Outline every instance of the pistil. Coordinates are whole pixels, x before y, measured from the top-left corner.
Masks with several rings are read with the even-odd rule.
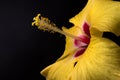
[[[39,29],[44,31],[48,31],[53,33],[56,32],[57,32],[63,35],[70,37],[74,39],[82,42],[84,43],[87,41],[83,41],[85,40],[81,38],[72,34],[66,32],[60,29],[53,23],[47,18],[42,17],[39,13],[37,16],[33,18],[34,22],[32,22],[32,26],[36,25],[38,28]]]

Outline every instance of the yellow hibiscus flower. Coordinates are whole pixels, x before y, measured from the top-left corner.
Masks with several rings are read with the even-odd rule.
[[[65,50],[62,56],[54,63],[46,68],[42,71],[41,72],[42,75],[46,77],[46,80],[120,80],[120,43],[119,39],[120,33],[120,2],[116,1],[108,0],[88,0],[88,2],[85,7],[81,12],[71,19],[69,20],[75,25],[69,29],[64,28],[63,26],[63,31],[57,28],[55,24],[51,23],[47,18],[40,17],[39,13],[38,16],[34,18],[34,22],[31,24],[39,27],[37,28],[44,30],[54,32],[52,31],[58,32],[66,36],[66,41]]]

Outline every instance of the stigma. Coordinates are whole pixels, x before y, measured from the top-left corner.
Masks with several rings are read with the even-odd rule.
[[[52,22],[47,18],[41,16],[41,14],[38,14],[37,16],[33,18],[34,22],[33,20],[32,25],[33,27],[34,25],[38,27],[38,29],[45,31],[51,32],[52,33],[57,32],[61,34],[72,38],[83,42],[81,39],[80,37],[79,39],[79,37],[72,34],[66,32],[60,29]]]

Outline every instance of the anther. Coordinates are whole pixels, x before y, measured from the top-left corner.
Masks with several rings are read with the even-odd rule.
[[[42,17],[39,13],[37,16],[33,18],[34,22],[32,22],[32,26],[34,26],[34,25],[38,27],[38,29],[45,31],[52,32],[57,32],[63,35],[68,36],[77,40],[81,40],[80,41],[82,40],[78,37],[63,31],[60,29],[53,23],[47,18]]]

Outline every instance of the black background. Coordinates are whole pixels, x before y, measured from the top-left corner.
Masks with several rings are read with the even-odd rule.
[[[33,17],[40,13],[44,16],[47,17],[56,24],[60,29],[63,25],[69,28],[72,24],[69,23],[68,20],[79,12],[85,5],[87,1],[87,0],[39,0],[6,0],[2,1],[2,0],[0,2],[0,80],[45,80],[45,78],[40,75],[40,71],[44,68],[50,64],[51,64],[63,53],[64,49],[65,41],[65,37],[57,33],[56,34],[52,34],[38,30],[36,27],[32,27],[31,24]]]

